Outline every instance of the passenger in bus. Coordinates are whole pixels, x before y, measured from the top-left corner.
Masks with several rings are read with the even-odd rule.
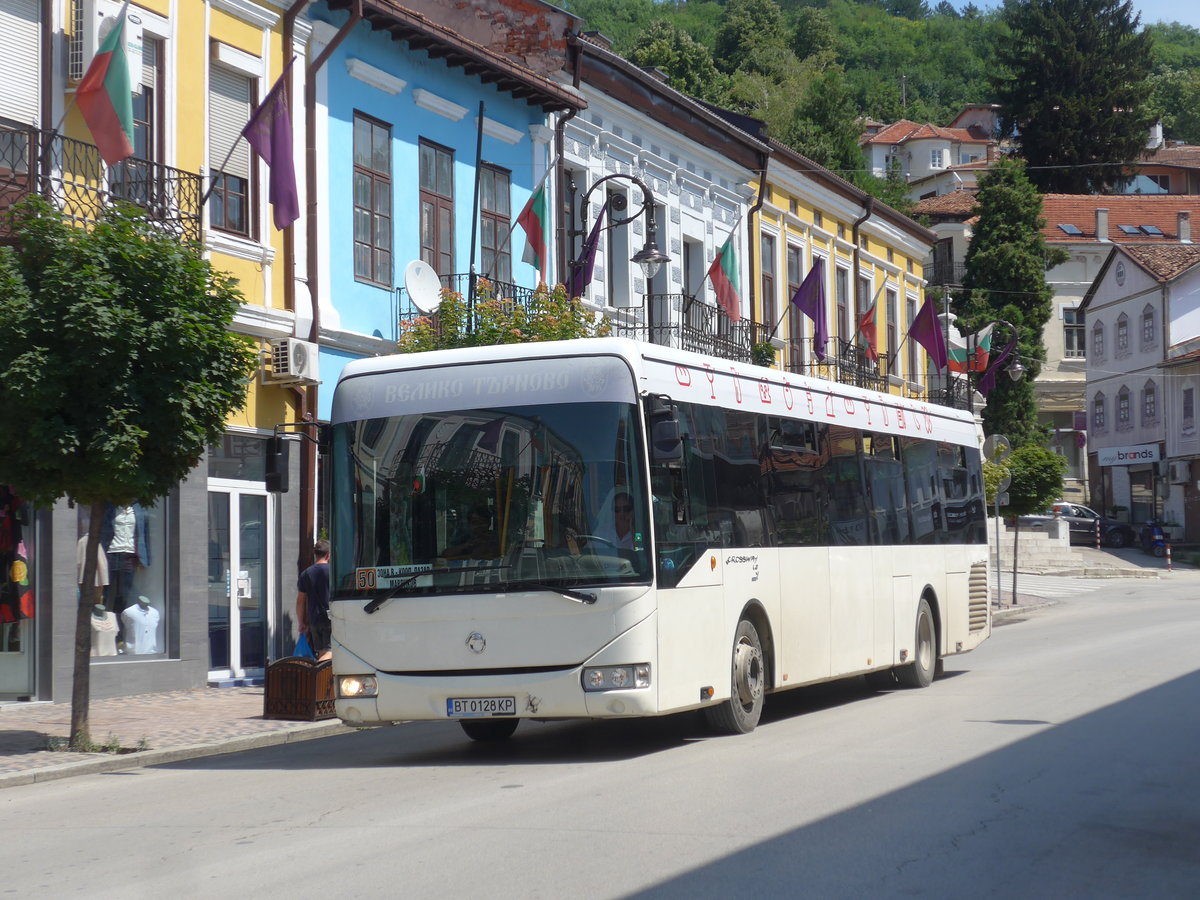
[[[612,508],[613,516],[611,526],[605,524],[597,530],[596,537],[618,549],[634,550],[633,505],[631,496],[627,492],[619,491],[614,495]]]
[[[461,541],[446,547],[441,555],[450,558],[492,559],[500,556],[500,549],[498,537],[491,526],[491,514],[487,507],[481,505],[472,509],[468,516],[468,533]]]

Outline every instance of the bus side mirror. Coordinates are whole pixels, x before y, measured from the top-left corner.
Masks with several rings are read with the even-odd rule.
[[[267,440],[265,467],[265,479],[267,491],[271,493],[288,493],[288,443],[282,436],[276,435]]]
[[[651,454],[653,462],[677,461],[683,459],[683,448],[678,419],[675,410],[668,397],[662,396],[653,398],[653,405],[649,415]]]

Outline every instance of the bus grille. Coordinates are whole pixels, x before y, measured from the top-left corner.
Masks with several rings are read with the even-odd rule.
[[[989,602],[988,589],[987,565],[984,561],[972,565],[969,577],[969,632],[983,631],[988,625]]]

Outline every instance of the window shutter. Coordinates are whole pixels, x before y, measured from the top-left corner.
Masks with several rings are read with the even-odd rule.
[[[40,61],[40,39],[39,0],[0,0],[0,33],[3,37],[4,48],[0,56],[0,117],[28,125],[39,125],[39,88],[41,80]]]
[[[223,173],[246,179],[250,178],[250,149],[246,141],[238,139],[248,120],[251,112],[249,79],[213,65],[210,72],[209,111],[209,163],[214,172],[224,163]],[[236,141],[236,148],[227,163],[223,161]]]

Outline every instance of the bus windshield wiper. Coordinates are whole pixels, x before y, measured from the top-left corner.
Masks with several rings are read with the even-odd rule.
[[[362,610],[367,614],[373,614],[384,604],[397,596],[406,588],[422,576],[431,576],[439,573],[462,572],[470,572],[508,568],[508,564],[496,566],[481,566],[431,569],[413,574],[393,586],[385,593],[368,602]]]
[[[595,604],[597,595],[564,587],[531,580],[513,580],[494,585],[498,589],[504,588],[511,589],[526,589],[546,591],[556,593],[583,604]]]

